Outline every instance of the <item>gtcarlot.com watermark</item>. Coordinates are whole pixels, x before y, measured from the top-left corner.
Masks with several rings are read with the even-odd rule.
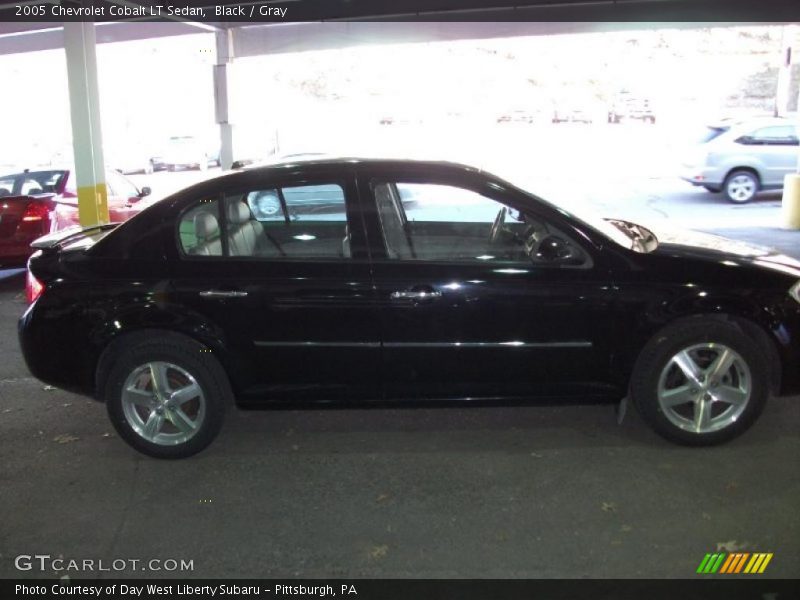
[[[15,568],[20,571],[29,571],[52,572],[64,574],[94,572],[114,572],[137,571],[164,572],[190,572],[194,570],[194,561],[185,559],[159,558],[146,559],[128,558],[119,558],[110,560],[98,559],[81,559],[56,557],[46,554],[35,554],[33,555],[18,555],[14,560]]]

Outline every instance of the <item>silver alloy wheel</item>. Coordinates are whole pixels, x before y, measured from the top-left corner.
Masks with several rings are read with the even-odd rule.
[[[727,196],[736,202],[747,202],[755,196],[757,189],[756,183],[751,176],[742,174],[732,177],[727,183]]]
[[[722,430],[734,423],[741,415],[747,406],[752,392],[752,380],[748,365],[739,354],[727,346],[716,343],[704,343],[685,348],[673,356],[662,370],[658,383],[657,395],[660,409],[671,423],[683,430],[701,434]]]
[[[167,446],[181,444],[192,438],[200,428],[205,417],[206,401],[202,389],[193,376],[181,367],[167,362],[153,361],[134,368],[125,381],[122,388],[122,407],[127,422],[135,432],[148,442]]]

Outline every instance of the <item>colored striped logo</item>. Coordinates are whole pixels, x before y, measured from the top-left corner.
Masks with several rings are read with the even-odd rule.
[[[764,573],[767,566],[773,557],[773,553],[710,553],[705,555],[696,572],[699,574],[759,574]]]

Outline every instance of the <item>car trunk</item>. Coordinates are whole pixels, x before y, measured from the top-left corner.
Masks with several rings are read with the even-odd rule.
[[[82,228],[74,227],[60,231],[38,238],[31,244],[31,248],[36,252],[29,263],[29,271],[36,279],[45,284],[58,273],[58,263],[71,254],[76,253],[84,253],[119,225],[115,223]]]
[[[51,232],[51,214],[55,205],[54,194],[38,196],[6,196],[0,198],[0,258],[7,257],[16,257],[30,254],[29,245],[34,239]]]

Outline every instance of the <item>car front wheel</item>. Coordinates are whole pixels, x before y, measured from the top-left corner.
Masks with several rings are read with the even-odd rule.
[[[751,426],[762,411],[769,393],[769,381],[767,367],[754,342],[733,325],[708,319],[699,319],[665,329],[649,342],[640,356],[631,383],[633,398],[642,416],[662,437],[677,443],[697,446],[718,444],[735,438]]]
[[[756,175],[749,171],[733,171],[726,179],[723,188],[726,196],[729,201],[734,203],[741,204],[748,202],[754,198],[759,188],[759,181]]]
[[[112,424],[123,439],[138,451],[156,458],[182,458],[190,456],[206,448],[217,435],[223,422],[224,410],[230,399],[230,390],[221,367],[208,350],[198,343],[168,335],[161,339],[141,342],[121,352],[114,362],[106,380],[103,395]]]

